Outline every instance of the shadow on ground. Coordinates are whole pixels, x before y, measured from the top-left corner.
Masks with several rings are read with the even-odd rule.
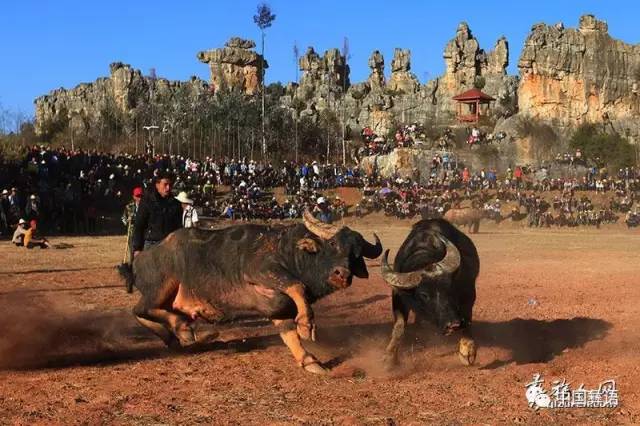
[[[20,308],[20,318],[28,319],[23,322],[0,322],[0,369],[36,369],[124,363],[134,360],[157,359],[211,351],[234,352],[245,352],[264,349],[276,345],[283,345],[283,357],[286,350],[275,330],[265,327],[268,323],[256,319],[222,326],[222,330],[231,330],[232,340],[177,350],[167,349],[158,339],[145,329],[137,325],[128,311],[118,311],[105,313],[71,312],[52,306],[42,305],[27,312]],[[510,363],[522,364],[548,362],[559,356],[567,349],[578,348],[593,340],[602,339],[611,327],[610,323],[600,319],[578,317],[548,321],[518,318],[501,322],[480,321],[473,324],[473,334],[480,347],[500,347],[510,351],[510,357],[479,367],[485,369],[494,369]],[[374,346],[382,352],[391,331],[391,323],[322,326],[319,331],[319,344],[311,344],[310,348],[319,348],[334,357],[327,366],[331,367],[343,362],[362,350],[363,345]],[[428,328],[411,324],[406,331],[403,348],[406,352],[409,341],[414,351],[449,344],[455,347],[456,336],[443,337]],[[236,328],[262,328],[260,337],[240,337],[243,331]],[[19,301],[15,301],[14,306],[21,307]]]

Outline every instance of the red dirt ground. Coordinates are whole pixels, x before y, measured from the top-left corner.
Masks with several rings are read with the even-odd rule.
[[[113,268],[121,259],[125,237],[57,239],[76,246],[68,250],[22,251],[5,242],[0,245],[1,259],[0,311],[6,315],[0,325],[0,424],[198,424],[551,424],[636,424],[640,422],[640,373],[638,351],[640,338],[639,231],[616,225],[601,229],[529,230],[507,222],[499,226],[482,224],[479,234],[471,236],[479,249],[482,264],[474,316],[474,332],[479,348],[476,366],[463,367],[455,354],[457,337],[441,337],[433,330],[411,326],[403,346],[402,366],[391,375],[383,370],[380,359],[390,331],[390,291],[380,278],[377,261],[369,262],[370,280],[356,280],[352,287],[315,304],[319,342],[307,346],[333,370],[330,376],[314,376],[299,369],[271,326],[262,320],[224,327],[220,342],[198,350],[171,352],[135,321],[130,313],[138,295],[127,295]],[[523,394],[534,373],[542,373],[548,387],[553,380],[565,378],[574,388],[583,382],[588,390],[608,378],[617,380],[621,404],[617,409],[531,410]],[[374,230],[394,255],[412,223],[375,216],[348,224],[370,238]]]

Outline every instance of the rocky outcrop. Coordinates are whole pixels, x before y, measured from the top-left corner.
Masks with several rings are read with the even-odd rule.
[[[554,25],[538,24],[533,26],[527,39],[518,64],[521,76],[519,87],[519,106],[522,114],[550,122],[560,126],[573,127],[585,122],[609,122],[620,131],[628,128],[638,135],[638,118],[640,102],[638,95],[640,80],[640,45],[631,45],[612,38],[608,33],[607,24],[590,15],[580,17],[578,29],[566,28],[561,24]]]
[[[452,97],[466,90],[476,87],[480,87],[482,91],[495,98],[494,110],[507,109],[513,111],[517,104],[517,78],[506,74],[508,63],[509,48],[507,40],[503,37],[497,40],[493,50],[488,53],[481,49],[477,40],[473,35],[467,24],[463,22],[459,25],[454,38],[447,43],[443,56],[445,60],[446,68],[444,75],[438,79],[438,85],[435,95],[440,111],[447,112],[453,111],[455,107]]]
[[[307,110],[312,108],[319,110],[327,108],[334,108],[337,100],[342,97],[343,90],[349,87],[348,75],[349,69],[345,59],[337,48],[327,50],[322,56],[318,55],[312,47],[309,47],[305,53],[299,59],[299,67],[302,72],[300,83],[295,94],[296,98],[306,103]]]
[[[124,121],[157,102],[159,98],[169,99],[180,90],[184,89],[194,96],[209,89],[205,81],[193,77],[190,81],[185,82],[151,78],[143,76],[140,70],[134,69],[129,65],[117,62],[111,64],[109,77],[98,78],[94,83],[82,83],[72,89],[57,89],[35,100],[35,128],[37,134],[43,134],[49,126],[70,126],[77,135],[88,134],[107,119],[116,120],[118,116]]]
[[[394,52],[394,57],[391,64],[391,75],[386,87],[389,92],[401,94],[412,94],[417,92],[420,86],[420,84],[416,77],[410,70],[410,51],[396,48]]]
[[[446,70],[443,75],[422,85],[411,71],[411,52],[405,49],[395,49],[389,78],[385,79],[384,70],[385,62],[382,53],[377,50],[373,51],[368,62],[370,74],[366,81],[352,85],[348,82],[348,67],[340,69],[344,62],[342,56],[334,68],[327,67],[327,53],[321,58],[311,47],[300,60],[302,78],[296,97],[304,102],[304,115],[312,115],[313,111],[320,112],[327,104],[327,95],[337,93],[331,99],[331,107],[345,116],[345,124],[355,130],[368,126],[373,128],[375,133],[386,136],[399,122],[429,122],[450,123],[456,113],[456,105],[452,97],[479,84],[484,92],[496,98],[491,109],[498,115],[508,109],[512,114],[517,108],[518,77],[507,75],[508,57],[508,43],[504,37],[499,39],[492,51],[486,52],[482,49],[465,22],[458,26],[456,36],[445,46],[444,55]],[[342,90],[336,82],[344,74],[347,80],[345,85],[348,89],[345,96],[341,95]],[[335,52],[334,57],[339,58],[337,48],[326,52]]]
[[[255,42],[237,37],[232,37],[222,48],[199,52],[197,55],[198,61],[209,64],[210,72],[210,83],[214,90],[239,89],[244,93],[250,95],[257,93],[260,89],[262,81],[262,63],[267,68],[267,64],[259,54],[252,50],[255,46]]]

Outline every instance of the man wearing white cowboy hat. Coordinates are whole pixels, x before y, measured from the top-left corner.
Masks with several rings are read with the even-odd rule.
[[[193,201],[187,197],[187,193],[183,191],[179,193],[175,199],[180,202],[183,210],[182,219],[182,224],[184,228],[195,227],[198,221],[198,217],[196,209],[193,206]]]

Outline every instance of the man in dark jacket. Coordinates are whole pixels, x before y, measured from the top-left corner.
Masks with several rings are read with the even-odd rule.
[[[154,185],[143,197],[139,205],[136,216],[133,234],[133,246],[134,256],[143,249],[147,249],[161,241],[170,233],[181,227],[182,219],[182,209],[180,203],[172,196],[171,191],[173,180],[173,176],[168,173],[161,172],[155,178]]]

